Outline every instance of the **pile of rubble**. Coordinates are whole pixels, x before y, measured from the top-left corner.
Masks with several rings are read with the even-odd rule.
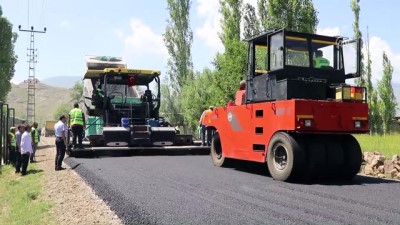
[[[361,169],[361,173],[367,175],[376,176],[379,178],[388,178],[399,179],[400,181],[400,158],[398,155],[394,155],[391,160],[386,158],[384,155],[378,152],[364,152],[363,155],[363,164]]]

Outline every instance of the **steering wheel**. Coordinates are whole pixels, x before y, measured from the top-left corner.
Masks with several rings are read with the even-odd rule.
[[[114,95],[120,95],[122,100],[123,98],[123,93],[121,92],[111,92],[106,96],[110,99],[112,99],[116,96]]]
[[[156,95],[154,94],[152,94],[152,100],[153,102],[157,100],[158,99]]]

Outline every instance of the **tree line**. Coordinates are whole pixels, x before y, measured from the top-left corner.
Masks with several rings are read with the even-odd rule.
[[[161,114],[167,118],[174,124],[184,127],[187,132],[194,132],[198,125],[198,121],[202,111],[210,105],[225,105],[229,100],[233,100],[240,80],[246,76],[247,56],[247,44],[241,40],[257,35],[267,30],[284,28],[294,31],[310,33],[315,33],[318,23],[317,11],[312,0],[257,0],[257,7],[248,3],[244,4],[243,0],[219,0],[221,19],[221,30],[219,37],[224,47],[224,51],[217,53],[212,62],[214,68],[206,68],[201,71],[194,71],[191,56],[191,47],[193,40],[193,36],[190,26],[190,14],[191,0],[168,0],[168,7],[169,17],[164,35],[164,41],[169,53],[167,78],[162,87],[162,101]],[[371,60],[368,42],[366,43],[367,55],[363,59],[361,78],[356,78],[356,83],[367,88],[367,101],[369,105],[369,113],[371,133],[376,134],[385,134],[391,132],[391,124],[396,113],[397,106],[391,82],[392,82],[393,67],[385,52],[382,53],[383,62],[383,76],[374,87],[372,80]],[[359,27],[360,13],[359,0],[350,0],[350,6],[354,15],[353,25],[355,38],[363,38]]]
[[[197,128],[200,115],[209,105],[225,105],[229,100],[233,100],[241,78],[246,74],[247,45],[241,39],[248,38],[267,30],[285,28],[289,30],[302,32],[315,33],[318,22],[317,12],[312,0],[257,0],[257,7],[241,0],[219,0],[221,19],[221,30],[219,37],[224,47],[224,51],[216,54],[212,62],[214,68],[206,68],[201,71],[194,71],[191,53],[191,49],[193,41],[193,33],[190,26],[190,9],[192,5],[192,0],[167,0],[169,16],[164,35],[164,42],[169,54],[167,75],[161,87],[162,97],[161,114],[171,122],[184,128],[184,132],[192,132]],[[391,132],[391,124],[396,113],[397,105],[392,86],[393,67],[386,53],[382,52],[383,76],[374,86],[372,81],[371,58],[368,40],[366,40],[366,56],[363,55],[362,76],[356,80],[356,84],[367,87],[367,100],[369,107],[370,130],[372,134],[386,134]],[[11,87],[10,81],[14,75],[14,67],[18,57],[13,50],[18,35],[12,31],[12,24],[4,17],[0,5],[0,81],[0,101],[4,101]],[[359,0],[350,0],[350,6],[354,14],[354,20],[353,25],[355,38],[362,38],[362,33],[359,26],[360,10]],[[56,110],[55,115],[67,110],[67,104]],[[80,93],[81,87],[77,84],[74,93]],[[72,100],[77,96],[71,96]]]
[[[377,81],[375,88],[372,81],[372,66],[371,55],[369,47],[369,34],[367,34],[366,45],[366,59],[362,54],[362,62],[361,66],[362,70],[361,77],[355,81],[360,86],[366,87],[367,91],[367,100],[369,107],[370,134],[387,134],[391,132],[395,115],[396,117],[397,104],[392,85],[393,67],[386,53],[383,51],[382,55],[383,75],[381,79]],[[355,38],[362,38],[362,33],[359,26],[360,14],[360,10],[359,0],[351,0],[351,8],[354,15],[353,30]]]
[[[0,5],[0,101],[5,101],[8,93],[11,89],[11,82],[10,82],[14,75],[15,70],[14,67],[17,61],[17,56],[14,51],[14,47],[18,36],[15,32],[12,32],[13,25],[7,18],[3,16],[2,9]]]

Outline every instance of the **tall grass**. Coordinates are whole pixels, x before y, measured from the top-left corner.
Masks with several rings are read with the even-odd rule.
[[[365,134],[361,135],[355,135],[361,146],[363,152],[368,152],[377,151],[383,154],[388,158],[391,158],[394,154],[400,155],[400,134],[398,133],[393,133],[395,134],[383,135],[385,136],[373,135],[369,135]]]
[[[41,180],[42,172],[38,170],[37,165],[30,165],[28,169],[32,172],[26,176],[22,177],[18,174],[14,174],[14,168],[10,166],[3,166],[0,176],[0,224],[15,225],[26,225],[57,224],[56,220],[48,213],[51,206],[50,202],[43,201],[40,197],[42,190]]]

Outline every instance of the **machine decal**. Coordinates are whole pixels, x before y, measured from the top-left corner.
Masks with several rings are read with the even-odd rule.
[[[227,118],[231,126],[234,131],[242,131],[243,129],[241,125],[235,112],[233,111],[228,111]]]

